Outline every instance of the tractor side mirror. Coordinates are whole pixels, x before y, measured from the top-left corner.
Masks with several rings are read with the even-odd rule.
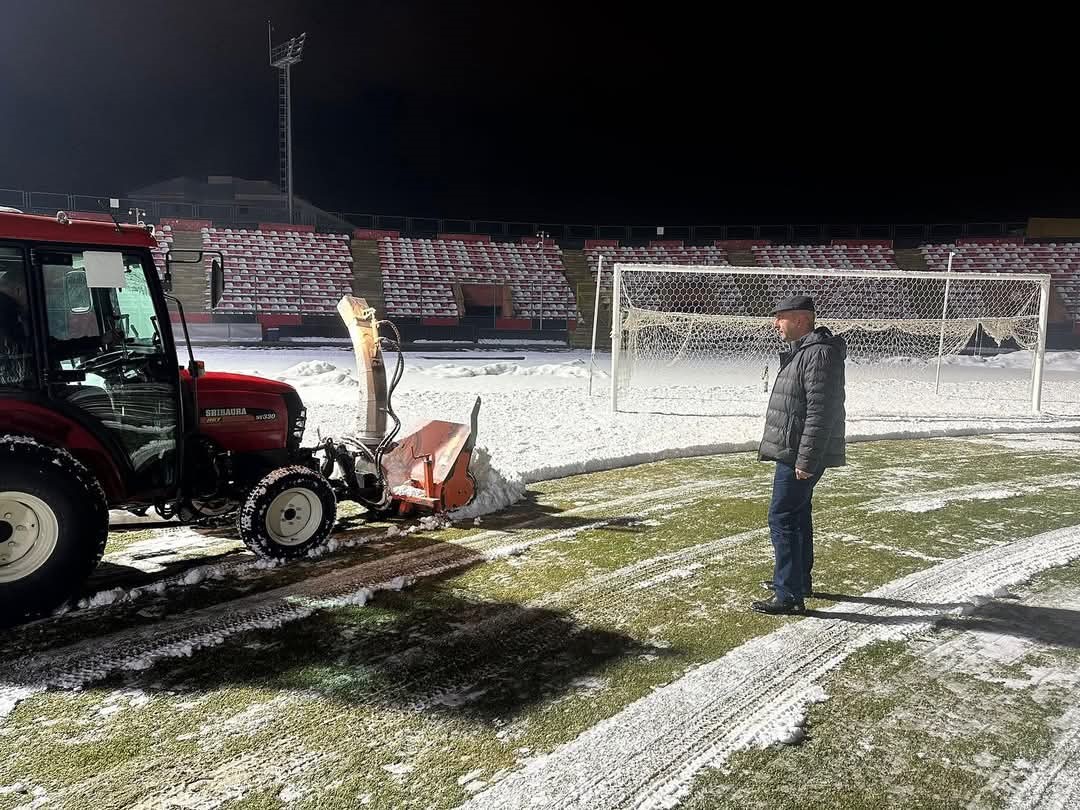
[[[65,273],[64,282],[65,299],[70,312],[77,314],[83,314],[89,312],[92,305],[90,293],[86,283],[85,272],[80,270],[73,270]]]
[[[216,309],[224,293],[224,275],[221,261],[215,257],[211,263],[210,294],[211,292],[211,309]]]

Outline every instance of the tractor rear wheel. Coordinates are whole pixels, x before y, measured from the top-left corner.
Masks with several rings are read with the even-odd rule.
[[[45,445],[24,437],[0,436],[0,625],[51,609],[75,594],[102,556],[107,538],[109,519],[106,497],[98,481],[88,469],[65,450]]]
[[[275,470],[262,479],[252,490],[242,504],[238,517],[238,530],[245,544],[258,555],[278,559],[294,559],[306,556],[310,550],[322,544],[333,529],[336,519],[336,498],[328,481],[321,474],[301,466],[290,466]]]

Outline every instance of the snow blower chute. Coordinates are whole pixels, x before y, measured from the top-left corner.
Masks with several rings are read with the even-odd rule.
[[[359,408],[355,437],[338,443],[327,455],[328,462],[336,461],[349,490],[345,496],[363,503],[378,514],[407,514],[417,509],[440,512],[466,506],[475,496],[475,482],[469,471],[481,401],[477,398],[472,410],[469,424],[433,420],[396,442],[401,423],[392,407],[392,397],[404,371],[404,362],[400,347],[400,334],[392,322],[377,319],[374,311],[363,298],[344,295],[338,305],[338,311],[348,328],[356,357],[359,388]],[[383,343],[398,355],[388,381],[382,353]],[[378,334],[381,326],[393,333],[393,338]]]

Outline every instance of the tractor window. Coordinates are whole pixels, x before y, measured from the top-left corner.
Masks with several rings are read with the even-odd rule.
[[[157,273],[147,254],[145,263],[138,254],[123,253],[124,286],[120,288],[87,287],[85,258],[82,252],[36,251],[35,263],[41,267],[48,317],[48,378],[50,395],[77,408],[101,424],[127,456],[141,486],[150,491],[170,490],[176,482],[176,451],[179,422],[179,376],[174,352],[166,349],[155,308],[154,295],[147,273]]]
[[[45,286],[52,360],[67,368],[80,368],[82,357],[96,355],[103,349],[128,354],[153,354],[162,352],[162,341],[152,295],[142,261],[137,256],[125,254],[123,258],[125,269],[125,287],[115,289],[87,288],[84,260],[81,253],[46,253],[40,255]]]
[[[89,340],[89,345],[96,344],[102,334],[91,290],[87,287],[83,267],[82,254],[59,253],[55,254],[45,254],[42,258],[42,276],[44,282],[50,342],[55,346],[57,342]]]
[[[11,387],[22,388],[33,384],[34,379],[30,335],[30,322],[25,263],[20,249],[0,246],[0,388]]]
[[[136,257],[125,255],[124,259],[125,271],[125,288],[112,291],[112,303],[115,310],[123,314],[122,325],[125,331],[125,338],[131,345],[146,348],[160,347],[161,341],[154,304],[142,262]]]

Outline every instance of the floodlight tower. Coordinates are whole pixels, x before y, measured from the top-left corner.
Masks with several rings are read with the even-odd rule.
[[[292,134],[291,105],[291,67],[301,62],[306,38],[306,32],[292,38],[276,46],[272,43],[272,28],[268,19],[268,42],[271,66],[278,69],[279,105],[279,163],[280,189],[287,199],[289,222],[294,222],[293,203]]]

